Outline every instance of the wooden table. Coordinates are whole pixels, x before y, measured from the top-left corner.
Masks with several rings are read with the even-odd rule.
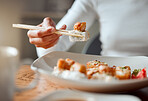
[[[18,93],[17,92],[14,96],[14,101],[27,101],[31,100],[36,99],[39,97],[43,96],[48,93],[51,92],[52,92],[59,89],[65,89],[64,87],[60,87],[51,82],[48,78],[47,75],[44,75],[42,73],[39,79],[38,85],[34,88],[33,89]],[[27,85],[34,79],[34,75],[35,73],[30,68],[30,66],[26,65],[24,66],[22,66],[16,76],[16,85],[19,86],[23,87]],[[134,95],[138,97],[143,101],[148,101],[148,87],[141,89],[135,91],[123,93],[119,93],[121,94],[125,94]]]
[[[42,74],[39,79],[39,81],[36,87],[30,90],[27,90],[23,92],[16,93],[14,96],[14,101],[28,101],[33,99],[37,99],[35,98],[43,96],[46,94],[50,92],[54,91],[58,89],[63,89],[63,87],[60,87],[56,85],[50,81],[49,80],[47,76]],[[26,65],[24,66],[22,66],[16,76],[16,85],[22,87],[27,86],[34,78],[34,73],[35,75],[34,70],[33,72],[30,68],[30,66]]]

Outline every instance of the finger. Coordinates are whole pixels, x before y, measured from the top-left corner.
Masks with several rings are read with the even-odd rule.
[[[53,47],[58,41],[57,39],[56,41],[53,42],[55,43],[51,43],[45,46],[37,46],[36,44],[36,47],[41,47],[46,49],[49,48]]]
[[[65,25],[65,24],[59,29],[64,30],[68,27]]]
[[[57,36],[51,35],[53,36],[48,36],[41,38],[30,38],[29,41],[31,44],[40,45],[38,46],[43,46],[49,44],[49,42],[51,42],[60,38]]]
[[[45,49],[53,47],[58,41],[59,40],[55,41],[54,43],[47,45],[43,47]]]
[[[55,30],[54,28],[47,28],[49,29],[41,30],[29,30],[27,33],[28,37],[31,38],[41,38],[45,36],[54,34]]]
[[[45,49],[53,47],[58,41],[59,40],[55,41],[54,43],[51,43],[47,45],[42,47],[43,48]]]
[[[65,24],[59,29],[64,30],[68,27],[65,25]],[[61,35],[59,34],[59,36],[63,36]]]
[[[47,28],[52,26],[53,27],[55,28],[55,24],[53,20],[49,17],[45,17],[47,18],[44,18],[43,23],[43,27]]]
[[[49,42],[47,43],[49,44],[41,45],[34,45],[37,47],[41,47],[46,49],[52,47],[57,43],[59,39],[54,39],[56,40],[53,40]]]

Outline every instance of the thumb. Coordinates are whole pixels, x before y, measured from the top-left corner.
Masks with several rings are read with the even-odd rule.
[[[43,23],[43,27],[47,28],[50,27],[54,27],[55,29],[55,23],[50,17],[46,17],[45,19],[44,17]]]
[[[64,25],[59,29],[64,30],[68,27],[65,25]]]
[[[65,24],[59,29],[64,30],[68,27],[65,25]],[[61,36],[63,35],[58,35]]]

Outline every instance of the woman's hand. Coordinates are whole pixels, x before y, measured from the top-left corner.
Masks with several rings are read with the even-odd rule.
[[[27,34],[29,38],[29,42],[32,44],[33,44],[37,47],[41,47],[46,49],[51,47],[53,46],[58,42],[59,38],[61,35],[56,34],[54,33],[56,30],[54,21],[50,18],[49,17],[45,17],[47,18],[44,18],[43,22],[39,25],[37,26],[44,27],[45,27],[45,30],[29,30]],[[65,30],[66,29],[66,25],[64,25],[59,29],[61,29]]]

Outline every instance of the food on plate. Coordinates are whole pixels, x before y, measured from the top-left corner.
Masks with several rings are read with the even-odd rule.
[[[74,61],[74,60],[67,58],[68,59],[63,60],[65,59],[59,59],[57,63],[57,66],[54,67],[54,72],[53,70],[52,74],[63,78],[70,79],[77,79],[86,78],[86,66],[77,62]]]
[[[98,61],[99,60],[93,60],[95,61],[91,61],[87,62],[87,72],[88,78],[92,78],[93,74],[97,73],[102,74],[106,74],[114,76],[115,74],[115,68],[113,67],[109,67],[107,63]]]
[[[115,71],[115,67],[109,67],[109,65],[107,63],[98,61],[99,60],[93,60],[95,61],[91,61],[87,62],[87,75],[88,79],[97,80],[97,79],[107,81],[116,80],[115,76],[114,78],[115,73],[114,75]]]
[[[70,79],[80,79],[97,80],[103,80],[109,82],[107,81],[119,80],[136,79],[142,79],[147,77],[146,68],[146,67],[141,70],[142,69],[135,69],[131,74],[131,70],[130,66],[109,66],[107,63],[96,60],[86,62],[86,66],[83,64],[77,62],[71,59],[67,58],[68,59],[59,59],[57,62],[57,66],[55,66],[53,71],[52,74],[63,78]]]
[[[86,22],[77,22],[74,26],[74,30],[70,31],[70,33],[81,35],[84,37],[79,37],[71,36],[69,37],[70,41],[87,41],[89,38],[89,33],[90,32],[86,31]]]
[[[78,72],[86,74],[86,66],[77,62],[76,62],[71,66],[70,71],[78,71]]]
[[[67,58],[66,60],[62,59],[59,59],[57,63],[57,67],[60,69],[65,69],[70,70],[70,67],[76,62],[72,60]]]
[[[140,79],[147,78],[146,67],[141,70],[142,69],[135,69],[132,73],[132,79]]]
[[[129,66],[125,66],[121,67],[120,66],[116,67],[115,73],[116,71],[115,76],[115,77],[119,79],[119,80],[130,79],[131,75],[131,68]]]
[[[107,82],[110,81],[116,80],[118,79],[113,76],[103,73],[104,74],[96,73],[92,75],[90,79],[89,77],[88,79],[95,80],[103,80]]]

